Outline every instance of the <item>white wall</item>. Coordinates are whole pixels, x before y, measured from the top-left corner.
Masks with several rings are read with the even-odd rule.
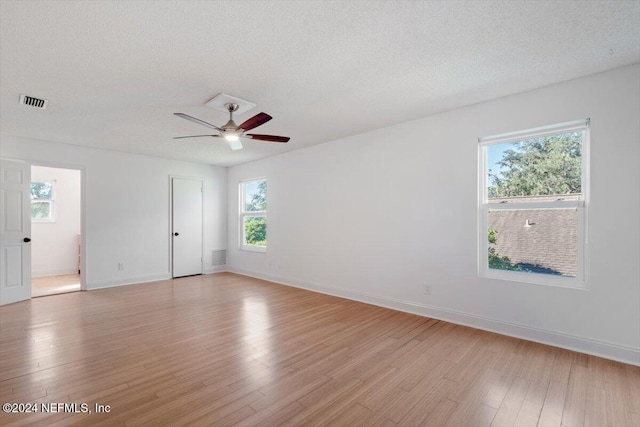
[[[10,159],[20,159],[51,166],[84,169],[85,189],[83,196],[85,207],[86,263],[86,285],[89,289],[170,278],[169,187],[169,175],[204,178],[204,272],[211,272],[217,269],[210,264],[212,250],[226,249],[226,168],[172,160],[21,138],[0,136],[0,156]],[[118,263],[124,263],[125,269],[118,271]]]
[[[228,218],[229,252],[227,264],[233,271],[352,298],[639,364],[640,354],[640,66],[636,65],[472,106],[230,168],[228,172]],[[590,255],[589,290],[572,289],[481,278],[477,276],[477,189],[478,137],[586,118],[591,118],[591,200],[588,235]],[[268,180],[268,249],[266,254],[238,251],[237,181],[265,175]],[[431,285],[433,295],[424,295],[424,284]]]
[[[81,231],[81,211],[80,206],[81,182],[80,171],[76,170],[33,166],[31,170],[31,181],[37,181],[54,182],[54,222],[32,222],[31,228],[32,276],[36,277],[65,274],[73,274],[78,272],[78,235]]]

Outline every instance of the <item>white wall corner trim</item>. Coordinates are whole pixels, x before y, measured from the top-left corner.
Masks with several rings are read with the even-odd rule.
[[[87,283],[87,290],[94,290],[115,287],[121,286],[138,284],[171,279],[170,274],[166,273],[161,274],[138,276],[109,280],[108,281],[92,282]]]
[[[640,348],[634,348],[590,339],[493,319],[434,307],[428,305],[356,291],[348,290],[330,285],[262,274],[228,266],[227,270],[234,273],[269,281],[274,283],[308,290],[409,313],[445,321],[456,324],[558,347],[634,365],[640,367]]]

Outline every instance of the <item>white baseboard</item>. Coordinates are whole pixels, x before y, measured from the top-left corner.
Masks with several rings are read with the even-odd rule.
[[[532,327],[435,307],[417,303],[350,290],[333,286],[300,280],[277,277],[227,266],[227,271],[276,283],[340,297],[409,313],[445,321],[540,343],[601,357],[633,365],[640,366],[640,349],[542,329]]]
[[[65,275],[78,274],[78,266],[73,266],[75,267],[54,269],[48,270],[32,271],[32,278]]]
[[[87,283],[87,290],[91,290],[122,286],[171,279],[171,275],[168,273],[165,274],[138,276],[99,282]],[[228,270],[226,266],[214,266],[214,267],[203,270],[203,274],[210,274],[222,272],[227,272]]]
[[[164,273],[164,274],[137,276],[122,278],[99,282],[95,282],[87,283],[86,290],[93,290],[114,287],[128,285],[138,284],[143,283],[170,279],[171,277],[169,273]]]
[[[223,272],[227,272],[229,271],[226,265],[222,266],[215,266],[204,269],[203,274],[210,274]]]

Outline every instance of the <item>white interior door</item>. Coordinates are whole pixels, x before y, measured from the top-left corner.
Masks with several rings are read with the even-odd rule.
[[[198,274],[202,274],[203,213],[203,195],[202,191],[203,185],[202,181],[192,179],[172,178],[172,185],[172,265],[172,277],[179,277]]]
[[[31,254],[30,243],[31,224],[30,201],[30,164],[0,160],[0,283],[0,305],[7,304],[31,298]]]

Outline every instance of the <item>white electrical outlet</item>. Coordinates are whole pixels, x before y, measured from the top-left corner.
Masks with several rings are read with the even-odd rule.
[[[432,294],[432,290],[430,285],[425,285],[424,288],[424,292],[426,295],[430,295]]]
[[[122,263],[118,263],[118,270],[122,270],[120,271],[124,270],[124,264]]]

